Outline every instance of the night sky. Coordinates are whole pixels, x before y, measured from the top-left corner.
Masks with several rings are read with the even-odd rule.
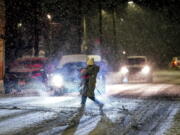
[[[180,3],[178,0],[134,0],[134,4],[131,8],[127,0],[101,0],[101,9],[105,11],[105,15],[102,18],[102,43],[100,47],[96,42],[99,38],[99,7],[100,1],[92,0],[80,0],[76,1],[72,0],[42,0],[38,1],[34,0],[6,0],[6,58],[13,55],[12,60],[25,54],[34,48],[37,53],[42,48],[48,51],[49,35],[50,29],[52,33],[53,42],[51,42],[51,53],[55,54],[60,56],[64,54],[79,53],[83,35],[83,27],[82,20],[84,16],[86,17],[87,27],[87,35],[88,39],[89,53],[96,52],[99,48],[101,51],[101,55],[105,55],[107,60],[111,60],[110,53],[113,52],[113,57],[116,61],[121,58],[121,53],[123,50],[127,51],[127,55],[146,55],[153,60],[158,60],[158,64],[167,64],[172,57],[175,56],[180,55],[180,13],[179,7]],[[116,14],[115,23],[116,44],[114,44],[114,30],[112,16],[114,10]],[[57,25],[50,26],[46,16],[49,12],[53,17],[51,21],[56,23]],[[18,23],[21,23],[23,27],[19,27]]]

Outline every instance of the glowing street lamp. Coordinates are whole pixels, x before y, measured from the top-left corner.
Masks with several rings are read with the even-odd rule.
[[[126,53],[126,51],[121,52],[123,53],[124,56]]]
[[[101,12],[102,16],[108,15],[107,14],[107,12],[106,11],[102,9]]]
[[[52,40],[52,25],[51,27],[52,23],[52,18],[51,14],[47,14],[46,16],[49,21],[49,42],[48,46],[49,50],[49,54],[51,55],[51,52],[52,48],[51,50]]]
[[[129,1],[128,4],[131,5],[135,3],[133,1]]]
[[[49,14],[47,14],[47,17],[50,21],[52,18],[53,17]]]
[[[19,23],[17,24],[18,28],[22,27],[22,23]]]

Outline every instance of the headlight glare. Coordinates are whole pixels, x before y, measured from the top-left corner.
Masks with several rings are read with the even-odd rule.
[[[144,74],[148,74],[150,71],[150,67],[149,66],[145,66],[144,68],[143,66],[142,73]]]
[[[124,75],[127,74],[129,71],[127,67],[122,67],[120,72],[122,72],[120,73]]]
[[[63,86],[63,77],[61,75],[57,74],[53,75],[52,74],[51,81],[51,85],[59,88]]]

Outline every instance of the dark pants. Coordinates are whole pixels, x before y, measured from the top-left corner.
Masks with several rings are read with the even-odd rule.
[[[93,101],[98,105],[100,106],[104,104],[99,101],[94,97],[82,96],[81,103],[83,105],[85,105],[87,98],[87,97],[91,99]]]

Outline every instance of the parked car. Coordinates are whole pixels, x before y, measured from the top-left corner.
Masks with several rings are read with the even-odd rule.
[[[8,68],[6,68],[6,72],[4,80],[5,80],[5,92],[8,93],[12,92],[13,90],[17,91],[21,91],[24,86],[30,82],[35,81],[40,81],[44,83],[45,83],[47,79],[46,74],[45,67],[47,60],[47,58],[43,57],[27,57],[23,58],[19,58],[15,60],[15,61],[10,64]]]
[[[153,80],[152,72],[153,72],[152,68],[148,61],[146,56],[128,56],[126,60],[124,65],[120,68],[120,79],[122,83],[125,83],[136,80],[139,81],[152,82]]]
[[[180,56],[178,57],[173,57],[170,63],[170,68],[175,68],[179,69],[180,67]]]
[[[66,55],[61,58],[59,65],[54,73],[53,73],[48,77],[49,83],[48,83],[54,93],[54,95],[58,95],[66,93],[74,92],[78,92],[82,88],[81,83],[80,71],[84,68],[86,67],[86,61],[88,57],[93,57],[95,61],[96,64],[100,66],[100,72],[98,73],[97,80],[97,86],[96,88],[102,92],[106,91],[105,90],[105,76],[107,72],[107,66],[105,62],[101,60],[101,57],[97,55],[88,55],[80,54],[76,54],[74,55]]]

